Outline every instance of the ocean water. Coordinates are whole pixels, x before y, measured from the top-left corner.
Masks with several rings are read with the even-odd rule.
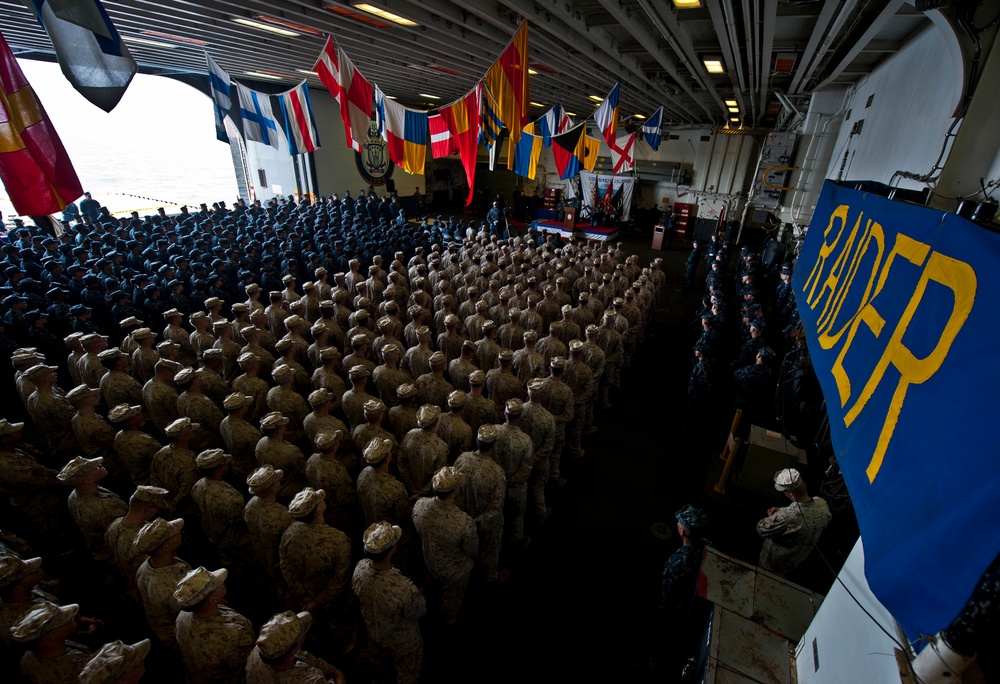
[[[163,205],[170,213],[183,203],[191,206],[223,200],[230,204],[237,198],[236,177],[228,144],[216,140],[211,99],[184,83],[165,77],[137,74],[117,107],[109,114],[91,104],[72,88],[55,63],[19,60],[21,67],[49,116],[69,155],[85,190],[115,214],[124,215],[136,210],[142,215],[156,213],[156,208]],[[0,194],[0,208],[6,221],[17,215],[3,188]]]

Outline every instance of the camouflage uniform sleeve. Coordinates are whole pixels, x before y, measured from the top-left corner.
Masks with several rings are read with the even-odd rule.
[[[757,524],[757,532],[760,536],[765,538],[778,536],[795,533],[801,528],[802,522],[802,517],[796,505],[792,504],[778,510],[772,515],[760,520]]]
[[[352,568],[350,542],[346,535],[338,531],[336,537],[333,541],[333,556],[336,566],[330,580],[324,589],[314,598],[317,603],[324,604],[335,600],[350,589],[351,574]]]
[[[465,555],[474,561],[478,560],[479,554],[479,540],[475,524],[471,517],[467,517],[462,535],[461,548]]]
[[[518,439],[517,450],[522,457],[518,468],[510,478],[509,485],[515,487],[525,483],[530,477],[533,467],[533,460],[532,456],[533,444],[528,436],[524,435],[525,439]]]
[[[406,582],[402,603],[403,617],[411,619],[418,619],[426,615],[427,611],[426,601],[424,596],[410,580],[404,578]]]

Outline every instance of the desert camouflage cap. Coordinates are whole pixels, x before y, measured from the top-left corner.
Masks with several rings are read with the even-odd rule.
[[[384,521],[380,521],[369,526],[364,533],[363,540],[366,552],[373,554],[378,554],[383,553],[396,544],[402,536],[402,530],[400,526],[393,525]]]
[[[262,626],[257,641],[257,647],[262,657],[268,659],[274,659],[286,653],[302,638],[312,625],[312,615],[305,611],[298,613],[289,610],[275,615],[266,623]]]
[[[79,604],[69,604],[61,607],[47,600],[32,604],[31,609],[21,615],[18,620],[10,629],[10,633],[14,640],[20,643],[29,643],[71,620],[78,614]]]
[[[152,644],[148,638],[134,644],[128,645],[119,640],[105,644],[91,659],[79,674],[79,684],[109,684],[115,682],[132,670],[147,657]]]

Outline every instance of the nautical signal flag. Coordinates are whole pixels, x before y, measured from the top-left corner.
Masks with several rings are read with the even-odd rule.
[[[487,72],[482,80],[497,104],[496,114],[508,130],[512,144],[516,144],[523,128],[527,124],[530,104],[528,78],[528,25],[526,21],[522,21],[516,33],[498,59]]]
[[[600,145],[599,141],[589,137],[586,133],[586,125],[584,121],[566,132],[552,138],[552,151],[557,171],[561,179],[565,180],[579,174],[581,168],[591,171],[595,168]]]
[[[482,100],[482,84],[480,83],[463,97],[451,104],[439,109],[439,113],[449,132],[450,140],[460,156],[466,175],[469,189],[466,206],[470,205],[473,198],[476,160],[480,135],[480,104]]]
[[[480,82],[478,89],[481,93],[480,106],[480,142],[485,145],[492,148],[500,136],[503,123],[498,113],[498,107],[489,90],[485,87],[484,82]]]
[[[601,104],[594,112],[593,116],[606,142],[610,147],[614,144],[616,136],[618,119],[618,105],[619,99],[620,83],[616,83],[608,95]]]
[[[373,89],[371,84],[356,68],[345,52],[328,37],[319,59],[314,68],[323,84],[339,103],[348,146],[360,152],[367,137],[368,128],[371,118],[373,99]]]
[[[137,65],[99,0],[23,0],[50,38],[63,74],[78,92],[93,104],[108,112],[117,105],[137,70]]]
[[[240,112],[243,122],[243,131],[246,141],[253,141],[278,148],[277,124],[275,120],[268,95],[254,91],[239,83],[236,83],[240,108]]]
[[[519,175],[534,180],[536,176],[538,162],[543,146],[543,137],[523,130],[521,137],[514,147],[514,172]]]
[[[552,108],[541,117],[526,127],[526,131],[542,137],[544,147],[550,147],[551,143],[551,137],[564,132],[573,126],[573,122],[564,109],[558,102]]]
[[[70,159],[45,111],[22,72],[4,38],[0,34],[0,177],[17,212],[22,215],[34,216],[57,213],[83,194],[82,187]]]
[[[433,158],[437,158],[446,157],[458,153],[458,147],[452,136],[447,123],[444,118],[440,113],[429,114],[428,120],[431,149]]]
[[[232,102],[230,76],[212,58],[206,51],[211,95],[213,102],[217,139],[223,142],[229,143],[229,138],[223,122],[230,110]]]
[[[406,172],[416,175],[423,175],[428,141],[429,119],[428,112],[407,108],[384,96],[379,87],[374,85],[376,120],[379,132],[387,143],[387,149],[390,159]]]
[[[610,146],[612,161],[612,169],[615,174],[634,170],[634,153],[635,133],[630,133],[617,137],[614,144]]]
[[[311,105],[307,83],[304,79],[300,84],[293,88],[277,95],[279,103],[285,123],[285,131],[291,156],[315,151],[320,145]]]
[[[646,142],[652,150],[656,151],[661,143],[662,137],[661,129],[662,125],[663,109],[662,105],[656,112],[643,123],[641,131]]]

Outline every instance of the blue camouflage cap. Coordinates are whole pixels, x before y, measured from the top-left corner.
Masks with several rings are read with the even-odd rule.
[[[697,534],[703,533],[708,524],[708,520],[707,515],[703,511],[688,504],[678,510],[675,514],[677,521],[686,529]]]

